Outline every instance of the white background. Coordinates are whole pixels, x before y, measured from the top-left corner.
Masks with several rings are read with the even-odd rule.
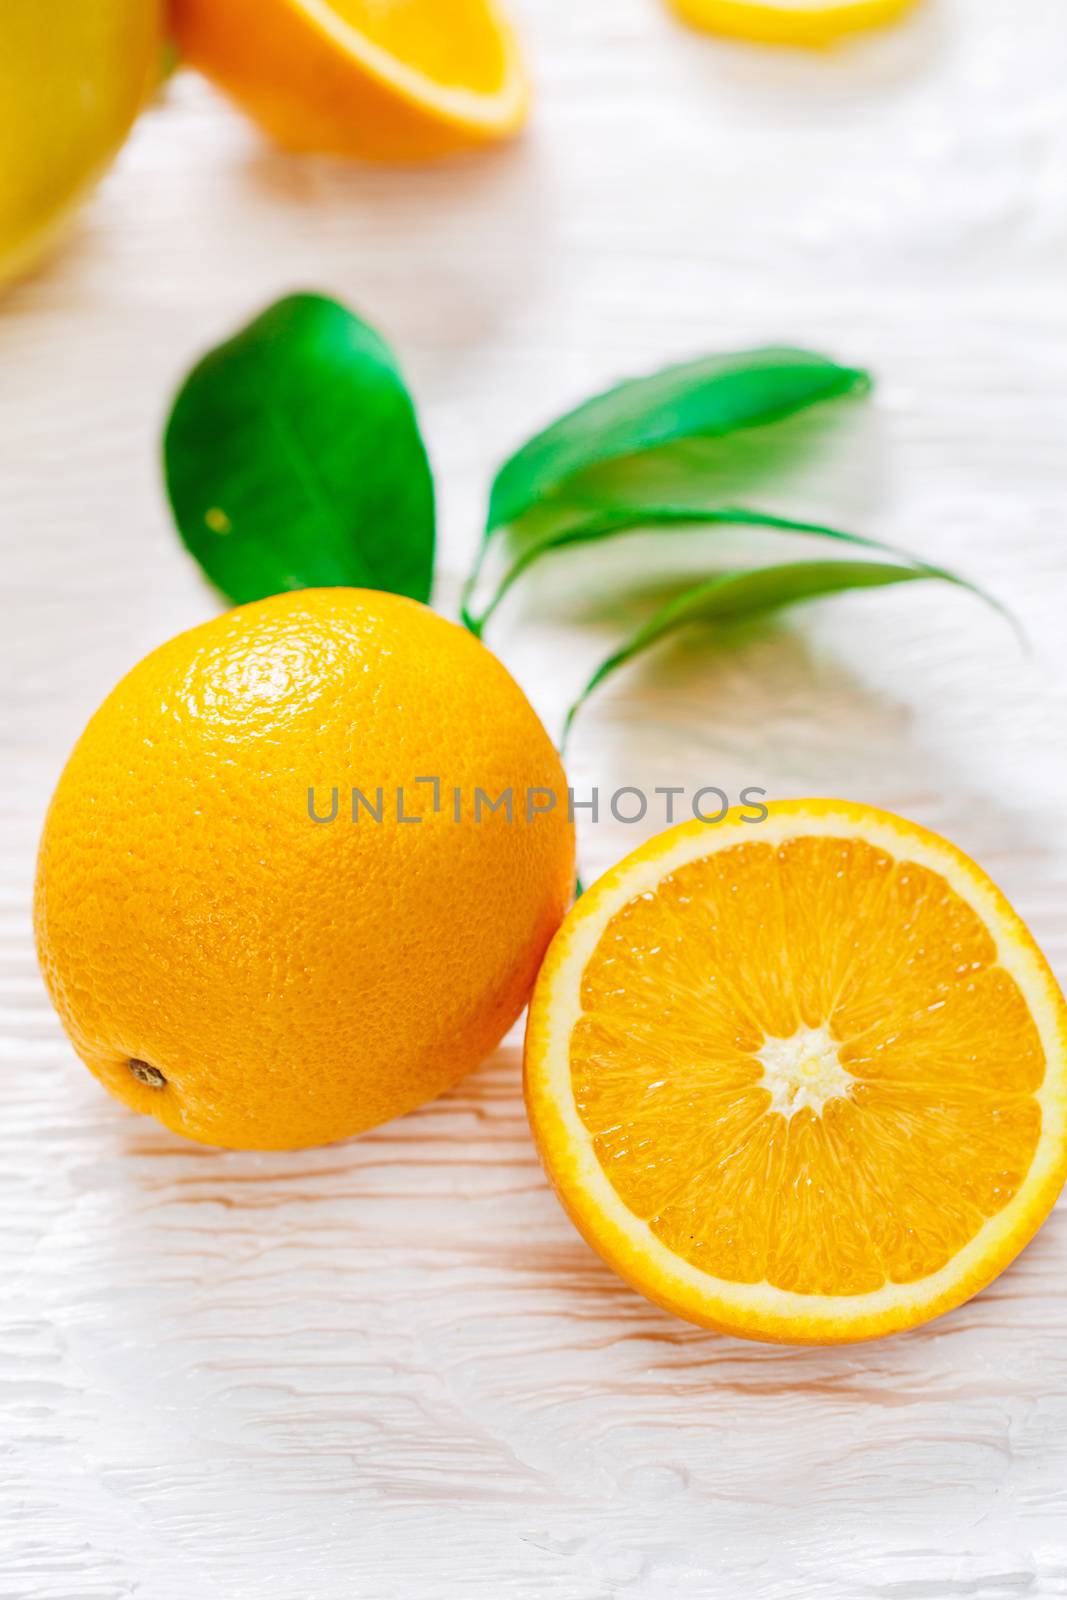
[[[882,802],[952,835],[1002,882],[1063,976],[1067,966],[1065,709],[1067,562],[1067,22],[1061,0],[936,0],[909,26],[828,59],[762,53],[689,35],[651,0],[525,0],[519,9],[539,91],[534,124],[521,147],[435,171],[362,170],[275,155],[202,84],[181,76],[145,118],[62,254],[0,303],[0,526],[3,542],[4,741],[0,1126],[0,1457],[3,1600],[772,1600],[998,1600],[1067,1594],[1067,1215],[1057,1214],[1022,1259],[979,1300],[915,1335],[848,1351],[802,1352],[747,1345],[688,1329],[625,1290],[573,1234],[540,1175],[520,1105],[518,1036],[454,1095],[349,1146],[284,1156],[230,1155],[186,1145],[111,1103],[72,1057],[37,980],[30,938],[31,855],[60,762],[93,706],[145,649],[217,608],[171,530],[159,487],[158,440],[169,393],[194,355],[280,291],[320,286],[354,303],[394,341],[416,392],[442,495],[442,606],[473,553],[491,469],[524,434],[599,384],[702,350],[788,339],[872,366],[882,381],[868,421],[762,503],[839,520],[965,570],[1013,607],[1031,639],[1027,657],[995,614],[964,594],[933,586],[825,602],[717,644],[690,636],[619,679],[588,708],[574,744],[574,782],[763,783],[773,794],[835,793]],[[491,637],[552,725],[619,618],[579,616],[608,592],[609,564],[585,557],[502,615]],[[584,829],[587,876],[636,843],[640,829]]]

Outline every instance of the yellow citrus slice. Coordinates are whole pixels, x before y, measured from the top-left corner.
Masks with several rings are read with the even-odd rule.
[[[675,10],[687,21],[698,27],[736,37],[764,42],[818,46],[826,45],[848,34],[889,24],[914,8],[918,0],[669,0]]]
[[[1029,932],[982,870],[948,842],[896,816],[857,804],[809,799],[772,804],[764,821],[734,811],[718,826],[697,822],[667,831],[622,862],[580,898],[551,945],[532,1000],[526,1043],[526,1092],[531,1124],[545,1167],[579,1230],[612,1267],[649,1298],[691,1321],[745,1337],[791,1343],[846,1342],[908,1329],[957,1305],[988,1284],[1030,1239],[1050,1210],[1067,1174],[1067,1006]]]
[[[416,160],[506,137],[518,129],[525,117],[529,93],[516,41],[495,0],[303,0],[173,0],[173,25],[183,57],[212,79],[284,146],[374,159]]]

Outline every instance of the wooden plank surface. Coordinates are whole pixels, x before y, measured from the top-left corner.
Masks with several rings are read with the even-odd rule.
[[[999,879],[1066,976],[1067,360],[1067,33],[1059,0],[942,0],[895,33],[827,59],[760,54],[686,34],[651,0],[525,0],[519,8],[540,91],[534,128],[519,148],[434,171],[367,171],[275,155],[203,85],[181,75],[145,118],[60,256],[0,303],[0,518],[4,555],[0,1050],[0,1594],[7,1600],[748,1600],[998,1600],[1067,1594],[1067,1220],[1062,1208],[1016,1266],[976,1302],[913,1336],[838,1353],[775,1350],[701,1334],[654,1310],[619,1284],[572,1232],[539,1173],[521,1109],[517,1036],[453,1095],[344,1148],[284,1156],[231,1155],[188,1146],[110,1103],[71,1056],[35,975],[29,916],[33,848],[49,791],[72,739],[117,676],[151,645],[216,608],[167,524],[156,459],[168,394],[195,353],[279,292],[307,286],[342,294],[396,343],[419,401],[444,503],[440,605],[451,609],[475,543],[492,467],[523,434],[594,387],[677,356],[775,339],[808,344],[873,367],[882,381],[869,417],[828,444],[817,465],[760,497],[779,509],[840,519],[966,571],[1014,608],[1031,641],[1028,655],[994,614],[961,592],[912,590],[821,604],[719,646],[689,637],[622,677],[586,711],[573,747],[574,784],[761,784],[774,794],[839,793],[892,806],[952,835]],[[576,557],[499,617],[492,639],[552,725],[618,621],[597,559]],[[583,827],[587,877],[637,843],[642,828]]]

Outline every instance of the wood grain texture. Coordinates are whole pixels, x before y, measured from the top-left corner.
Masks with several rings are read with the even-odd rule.
[[[1067,37],[1060,0],[942,0],[895,33],[823,59],[761,54],[685,33],[651,0],[526,0],[519,8],[540,90],[535,126],[519,148],[430,172],[365,171],[273,154],[202,83],[181,75],[147,115],[62,254],[0,304],[0,525],[4,544],[3,849],[0,873],[0,1282],[0,1595],[5,1600],[816,1600],[997,1600],[1067,1594],[1067,1217],[1062,1208],[1012,1270],[973,1304],[911,1336],[835,1354],[762,1348],[698,1333],[657,1312],[616,1282],[572,1232],[539,1174],[521,1108],[516,1040],[444,1101],[345,1147],[292,1156],[227,1155],[185,1145],[109,1103],[71,1056],[34,972],[29,916],[33,848],[50,787],[76,731],[119,674],[151,645],[216,608],[168,526],[156,462],[166,398],[194,354],[277,293],[317,286],[348,298],[395,341],[416,391],[443,495],[442,606],[451,607],[476,540],[491,467],[527,431],[596,385],[697,350],[787,338],[871,365],[883,381],[870,415],[763,503],[801,515],[836,517],[967,571],[1015,609],[1031,641],[1026,655],[992,612],[949,590],[866,595],[817,606],[717,645],[688,636],[620,678],[585,711],[574,742],[574,784],[761,784],[774,794],[833,792],[886,804],[952,835],[990,869],[1067,975],[1066,468]],[[574,555],[496,618],[491,637],[553,726],[626,604],[577,605],[604,582],[595,559]],[[583,826],[585,874],[605,867],[655,824]]]

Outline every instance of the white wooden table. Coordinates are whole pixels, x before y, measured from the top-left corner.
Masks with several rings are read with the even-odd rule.
[[[291,1155],[231,1155],[186,1145],[111,1103],[72,1057],[37,979],[29,934],[32,857],[45,800],[71,741],[114,679],[150,646],[217,608],[169,527],[156,462],[168,393],[197,351],[285,289],[321,286],[375,320],[398,347],[417,394],[443,497],[441,604],[449,609],[474,547],[491,468],[528,430],[600,383],[702,350],[787,339],[872,365],[882,380],[871,418],[763,504],[844,521],[967,571],[1015,609],[1032,641],[1027,658],[998,618],[965,595],[931,586],[816,605],[721,646],[689,637],[620,679],[587,711],[574,745],[574,782],[763,784],[772,794],[835,793],[875,800],[949,833],[989,867],[1067,976],[1067,292],[1067,29],[1061,0],[937,0],[907,28],[831,59],[761,54],[688,35],[650,0],[527,0],[519,7],[540,90],[535,125],[522,147],[438,171],[366,171],[275,155],[200,82],[181,76],[145,118],[63,254],[0,303],[0,525],[3,541],[4,742],[0,1127],[0,1595],[10,1600],[917,1600],[1067,1595],[1067,1217],[1062,1208],[1015,1267],[976,1302],[915,1335],[848,1351],[800,1352],[730,1342],[677,1324],[623,1288],[573,1233],[541,1177],[521,1112],[518,1036],[452,1096],[346,1147]],[[607,583],[604,565],[578,557],[501,615],[491,637],[552,724],[612,628],[573,604]],[[637,842],[641,829],[585,828],[587,877]]]

